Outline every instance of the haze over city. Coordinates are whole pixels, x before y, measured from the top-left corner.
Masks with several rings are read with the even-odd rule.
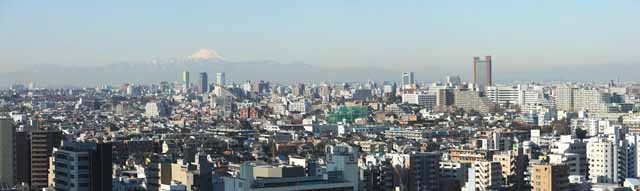
[[[74,76],[67,73],[81,67],[98,67],[121,63],[143,64],[157,60],[184,59],[201,49],[211,49],[234,63],[261,62],[288,64],[301,64],[336,72],[346,67],[354,70],[358,78],[352,78],[345,74],[329,76],[338,80],[361,80],[360,77],[388,80],[398,75],[370,74],[379,71],[394,73],[404,70],[413,70],[421,74],[418,80],[436,80],[450,74],[469,78],[471,57],[479,55],[493,55],[496,64],[497,80],[587,80],[592,78],[594,73],[600,73],[595,80],[617,79],[634,80],[638,77],[629,72],[613,73],[602,69],[623,68],[638,69],[640,36],[640,26],[635,24],[640,16],[638,1],[553,1],[549,0],[520,2],[496,1],[369,1],[346,0],[342,1],[264,1],[252,2],[218,1],[164,2],[152,1],[107,1],[103,2],[81,1],[0,1],[0,73],[13,77],[25,76],[24,79],[0,79],[4,83],[29,80],[48,82],[38,73],[32,73],[34,69],[54,67],[68,72],[54,73],[59,76]],[[135,81],[140,79],[115,74],[103,80],[125,79]],[[253,80],[250,73],[237,72],[238,80]],[[295,81],[299,79],[284,77],[278,80]],[[572,73],[557,72],[569,69],[577,71]]]

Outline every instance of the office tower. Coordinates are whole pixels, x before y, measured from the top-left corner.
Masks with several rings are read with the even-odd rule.
[[[201,153],[199,154],[198,155],[198,160],[199,178],[198,176],[199,185],[198,190],[211,190],[213,189],[212,180],[212,169],[213,169],[212,165],[208,160],[207,155],[203,154],[205,153]]]
[[[182,72],[182,81],[183,89],[185,92],[189,90],[190,88],[190,75],[189,71],[186,70]]]
[[[474,79],[474,84],[480,91],[484,91],[486,87],[491,86],[493,85],[492,70],[492,63],[491,56],[486,56],[484,60],[479,57],[474,57],[473,69]]]
[[[534,164],[531,169],[531,182],[532,190],[539,191],[567,191],[570,189],[569,180],[569,169],[566,165],[554,164]]]
[[[16,184],[25,184],[29,185],[31,182],[31,154],[30,129],[26,128],[20,128],[15,131],[14,141],[15,151],[20,151],[15,153],[15,180]]]
[[[406,72],[402,73],[402,88],[408,88],[412,87],[415,83],[414,78],[414,72]]]
[[[81,142],[76,142],[66,141],[62,143],[61,148],[54,148],[53,153],[53,180],[53,189],[58,190],[81,190],[104,191],[110,191],[112,188],[112,147],[111,143]]]
[[[200,93],[205,93],[209,92],[208,76],[206,72],[201,72],[199,75],[199,85],[198,89]]]
[[[226,80],[225,73],[223,72],[219,72],[217,73],[216,74],[216,85],[221,86],[225,86],[226,84]]]
[[[439,187],[440,164],[439,164],[441,155],[437,152],[414,152],[409,155],[410,160],[409,171],[409,180],[408,191],[435,191],[440,190]]]
[[[31,132],[31,149],[30,147],[31,155],[31,189],[40,189],[48,187],[49,160],[52,155],[53,149],[55,147],[59,147],[63,138],[62,132],[58,130],[35,130]]]
[[[14,185],[14,150],[14,136],[15,130],[14,125],[12,119],[7,116],[0,116],[0,184],[5,184]]]

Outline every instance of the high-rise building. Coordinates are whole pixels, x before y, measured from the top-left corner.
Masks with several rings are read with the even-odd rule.
[[[569,180],[569,169],[566,165],[556,164],[534,164],[531,169],[531,182],[532,190],[539,191],[567,191],[570,189]]]
[[[184,87],[182,87],[184,91],[188,91],[190,88],[190,75],[189,71],[186,70],[182,72],[182,86]]]
[[[570,112],[587,111],[594,113],[606,113],[610,111],[611,95],[607,93],[597,89],[589,88],[580,88],[566,85],[562,86],[556,87],[556,94],[555,99],[556,103],[556,107],[558,110],[562,110]]]
[[[607,137],[599,136],[593,137],[588,140],[587,147],[588,171],[589,181],[593,183],[622,183],[625,178],[635,177],[637,171],[634,164],[637,162],[637,156],[636,149],[637,145],[629,144],[629,140],[625,139],[624,134],[624,128],[617,126],[613,126],[608,130]]]
[[[209,92],[208,76],[206,72],[201,72],[199,76],[198,91],[201,93],[205,93]]]
[[[408,191],[434,191],[439,190],[440,161],[441,155],[437,152],[414,152],[409,155],[410,160],[409,171],[409,178]]]
[[[108,191],[112,190],[112,147],[111,143],[81,142],[76,142],[66,141],[62,143],[61,148],[54,148],[53,153],[53,180],[53,188],[56,190],[81,190],[104,191]]]
[[[225,73],[223,72],[220,72],[216,73],[216,85],[221,86],[227,85],[226,84]]]
[[[414,72],[406,72],[402,73],[402,89],[410,89],[414,86],[415,82],[414,76]]]
[[[36,130],[31,132],[31,149],[30,147],[31,155],[31,188],[39,190],[48,186],[49,163],[49,159],[52,155],[53,149],[55,147],[59,147],[63,138],[62,132],[58,130]]]
[[[200,153],[199,155],[198,153],[198,160],[199,180],[198,190],[213,190],[212,179],[212,170],[213,168],[211,164],[208,160],[206,155],[204,153]]]
[[[27,184],[27,185],[31,183],[31,155],[30,129],[25,127],[26,128],[18,128],[15,132],[14,141],[15,151],[21,151],[19,152],[15,152],[15,180],[16,184]]]
[[[12,119],[7,116],[0,116],[0,184],[5,184],[14,185],[14,150],[14,138],[15,128]]]
[[[492,61],[491,56],[485,56],[484,60],[479,57],[474,57],[473,70],[474,78],[474,83],[476,86],[480,91],[484,91],[486,87],[491,86],[493,85],[492,70]]]

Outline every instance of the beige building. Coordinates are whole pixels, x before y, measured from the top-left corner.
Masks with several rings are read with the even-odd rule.
[[[531,171],[531,179],[532,191],[569,191],[569,177],[568,166],[564,165],[552,164],[533,164]]]

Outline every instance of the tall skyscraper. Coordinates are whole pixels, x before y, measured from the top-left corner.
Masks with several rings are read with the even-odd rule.
[[[188,89],[189,91],[190,85],[190,75],[189,71],[186,70],[182,72],[182,80],[183,90],[187,91]]]
[[[0,116],[0,184],[5,184],[14,185],[14,134],[15,130],[13,120],[7,116]]]
[[[412,86],[415,83],[414,78],[414,73],[412,72],[406,72],[402,73],[402,87],[404,88],[408,86]]]
[[[223,72],[219,72],[217,73],[216,74],[216,85],[223,86],[225,85],[226,81],[225,77],[225,73]]]
[[[473,69],[474,79],[474,83],[479,90],[482,91],[488,86],[492,86],[493,85],[492,80],[492,63],[491,56],[485,56],[484,60],[479,57],[474,57]]]
[[[20,128],[16,129],[14,139],[14,144],[15,150],[21,152],[15,152],[15,180],[16,184],[25,184],[29,185],[31,182],[31,155],[30,129],[26,127],[24,128]]]
[[[209,91],[208,76],[206,72],[201,72],[199,76],[199,85],[198,89],[200,93],[207,93]]]

